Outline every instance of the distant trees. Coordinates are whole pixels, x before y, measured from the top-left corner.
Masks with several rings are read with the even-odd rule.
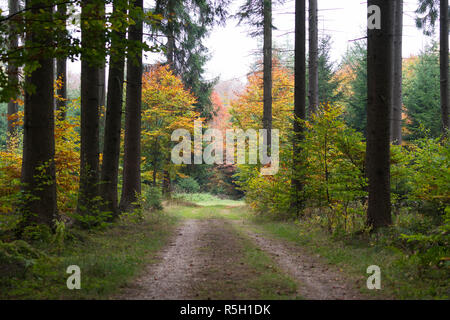
[[[435,23],[439,16],[440,24],[440,90],[441,112],[442,130],[445,135],[449,127],[449,79],[449,44],[448,35],[449,31],[448,26],[449,17],[450,13],[448,5],[448,0],[420,0],[418,9],[415,11],[418,15],[416,22],[417,27],[423,29],[425,34],[430,35],[434,33]]]
[[[331,36],[325,36],[319,41],[318,54],[318,94],[319,104],[334,104],[341,100],[343,95],[339,88],[341,84],[341,80],[337,77],[337,71],[334,64],[331,60],[330,52],[332,44],[331,40]]]
[[[437,44],[427,48],[420,55],[409,62],[407,68],[407,73],[404,82],[404,102],[406,109],[407,118],[405,122],[405,128],[408,130],[404,137],[409,141],[425,137],[425,130],[430,136],[435,138],[440,136],[442,132],[441,107],[440,100],[440,76],[439,53]]]
[[[346,106],[345,119],[349,126],[366,135],[367,114],[366,110],[367,106],[367,45],[365,41],[357,41],[349,48],[342,61],[338,75],[342,82],[341,92],[343,92],[343,101]]]
[[[369,0],[368,7],[374,5],[380,7],[381,23],[381,28],[368,28],[367,64],[367,83],[368,93],[367,116],[366,172],[368,180],[368,190],[369,196],[367,218],[367,224],[375,229],[391,224],[390,177],[390,119],[393,94],[393,47],[394,16],[395,1]]]

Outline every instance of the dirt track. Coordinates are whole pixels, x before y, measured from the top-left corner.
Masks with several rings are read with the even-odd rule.
[[[294,244],[271,238],[253,231],[249,222],[226,219],[227,208],[224,208],[217,219],[185,219],[174,234],[170,243],[159,255],[158,262],[147,267],[137,279],[121,291],[114,299],[154,299],[158,300],[173,299],[259,299],[260,293],[273,291],[285,298],[327,299],[336,300],[365,298],[343,274],[331,266],[323,264],[318,258],[307,254],[299,247]],[[273,285],[262,284],[262,288],[253,288],[246,284],[257,282],[262,273],[248,265],[244,258],[249,242],[253,248],[268,256],[271,265],[265,268],[272,268],[274,272],[296,284],[296,289],[292,290],[279,284]]]

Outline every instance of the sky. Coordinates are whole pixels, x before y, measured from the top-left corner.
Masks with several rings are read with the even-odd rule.
[[[237,26],[237,20],[229,20],[225,27],[215,27],[204,44],[210,49],[211,59],[207,65],[205,79],[211,79],[220,76],[220,80],[230,80],[236,78],[244,81],[254,59],[252,54],[258,47],[258,41],[248,35],[248,26]],[[366,13],[367,3],[360,0],[318,0],[319,12],[319,37],[325,34],[331,35],[332,45],[331,55],[333,60],[338,62],[351,43],[350,40],[363,37],[366,27]],[[404,0],[404,24],[403,57],[408,57],[421,51],[430,42],[430,38],[425,36],[415,27],[414,12],[417,7],[417,0]],[[294,40],[294,21],[295,1],[288,0],[282,5],[276,5],[273,9],[273,23],[276,28],[273,33],[275,43],[285,44],[289,41],[293,46]],[[235,0],[230,11],[236,12],[243,0]]]
[[[205,79],[214,79],[219,76],[222,81],[238,79],[244,82],[254,60],[254,54],[258,48],[258,40],[249,35],[249,27],[245,25],[237,26],[237,20],[229,19],[224,27],[215,26],[204,43],[210,52],[210,59],[206,66]],[[351,40],[363,37],[366,29],[366,11],[367,3],[362,0],[318,0],[319,12],[319,37],[325,34],[331,35],[332,47],[331,54],[334,61],[338,62],[351,43]],[[415,26],[414,18],[418,0],[404,0],[404,22],[403,57],[417,54],[432,40],[424,35]],[[284,5],[274,5],[273,10],[274,25],[277,29],[273,31],[274,43],[283,45],[289,42],[293,47],[295,0],[284,0]],[[234,15],[245,0],[233,0],[229,11]],[[71,73],[80,73],[80,62],[68,63]],[[164,61],[162,55],[148,54],[147,62]],[[7,11],[7,1],[0,0],[0,8]],[[145,7],[152,7],[155,0],[145,0]]]

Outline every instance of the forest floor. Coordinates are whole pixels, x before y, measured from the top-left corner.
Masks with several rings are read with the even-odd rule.
[[[157,262],[147,266],[136,279],[124,287],[113,299],[322,299],[342,300],[383,298],[379,295],[368,294],[366,287],[366,274],[357,277],[348,274],[335,265],[329,263],[320,256],[309,251],[297,243],[275,236],[247,217],[248,209],[240,202],[233,204],[228,202],[224,205],[215,203],[195,206],[172,205],[166,208],[167,212],[180,218],[181,222],[166,247],[158,253]]]

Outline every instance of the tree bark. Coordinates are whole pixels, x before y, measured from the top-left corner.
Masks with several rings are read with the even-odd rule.
[[[123,183],[120,207],[121,211],[128,211],[133,208],[137,200],[137,195],[141,193],[141,173],[140,169],[141,157],[141,124],[142,86],[142,52],[137,53],[129,53],[127,61],[127,83],[126,98],[125,121],[124,155],[123,178]],[[128,39],[131,41],[142,42],[143,34],[143,21],[135,18],[135,25],[129,26]],[[143,0],[134,0],[134,7],[143,9]]]
[[[394,35],[394,72],[393,95],[392,122],[391,120],[391,141],[398,145],[402,145],[402,109],[403,105],[402,92],[402,45],[403,23],[403,0],[395,0]]]
[[[126,41],[125,31],[114,31],[111,46],[111,52],[109,70],[107,98],[107,106],[105,122],[103,161],[101,173],[101,195],[104,202],[104,210],[111,213],[113,219],[119,216],[118,203],[118,182],[121,130],[121,120],[123,100],[123,91],[124,71],[125,51],[122,44]],[[114,12],[118,12],[125,9],[119,7],[121,1],[113,1]]]
[[[448,135],[449,125],[449,80],[449,39],[448,34],[449,30],[448,13],[448,0],[441,0],[440,3],[440,74],[441,80],[440,85],[441,101],[442,121],[443,131],[445,136]]]
[[[309,114],[311,115],[315,113],[318,107],[319,103],[319,98],[318,93],[319,89],[318,74],[318,19],[317,15],[318,11],[318,5],[317,0],[309,0],[309,66],[308,64],[309,70]]]
[[[80,162],[80,179],[78,203],[77,210],[79,214],[86,215],[91,215],[98,210],[99,182],[99,107],[100,103],[98,86],[99,82],[99,68],[85,51],[81,57],[81,139]],[[99,12],[103,9],[102,4],[96,0],[85,0],[82,4],[81,21],[82,19],[82,46],[89,47],[96,42],[101,43],[100,30],[90,28],[88,24],[84,24],[83,21],[91,19],[94,15],[99,20],[98,12],[94,13],[87,6],[93,4],[97,1]]]
[[[14,139],[17,133],[17,129],[15,125],[15,120],[11,119],[18,111],[18,104],[16,101],[19,95],[16,95],[9,100],[7,108],[8,122],[7,148],[9,149],[13,147],[11,143]],[[7,70],[9,86],[12,87],[18,86],[19,80],[19,69],[12,60],[8,62]],[[10,21],[8,49],[12,52],[18,48],[18,43],[19,37],[15,21]],[[9,14],[13,14],[20,11],[20,5],[19,1],[15,0],[9,0]]]
[[[56,100],[56,107],[59,112],[58,115],[60,120],[64,120],[66,118],[67,98],[67,68],[66,61],[67,61],[66,57],[62,57],[57,59],[56,64],[56,78],[62,81],[57,90],[58,97]],[[67,13],[67,9],[66,4],[58,4],[57,8],[59,16],[65,17]],[[60,37],[61,43],[65,35],[65,27]],[[64,17],[64,24],[66,23],[66,19]]]
[[[162,191],[163,196],[167,198],[171,198],[171,181],[170,172],[166,169],[164,169],[163,172]]]
[[[99,68],[99,85],[98,83],[99,91],[99,104],[101,107],[105,107],[106,105],[106,81],[105,64],[103,64],[102,67]]]
[[[263,45],[263,62],[264,66],[263,75],[263,128],[267,130],[267,139],[266,143],[268,152],[270,150],[271,142],[272,116],[272,0],[263,0],[263,7],[264,21],[263,32],[264,36]]]
[[[300,214],[303,206],[302,194],[303,192],[303,185],[301,177],[299,173],[302,165],[301,157],[302,149],[300,145],[304,137],[303,131],[304,129],[303,125],[299,121],[306,119],[306,65],[305,61],[306,57],[306,31],[305,29],[306,21],[305,0],[296,0],[295,17],[295,70],[294,119],[293,158],[293,172],[291,184],[292,185],[293,197],[291,203],[291,209],[298,215]]]
[[[23,150],[22,172],[21,179],[23,196],[21,209],[23,214],[23,225],[44,224],[52,226],[57,213],[56,182],[54,156],[55,152],[54,129],[53,88],[53,59],[48,53],[44,52],[35,52],[35,57],[40,66],[30,74],[26,76],[26,83],[33,88],[33,92],[25,91]],[[33,21],[26,21],[26,44],[41,45],[45,48],[53,46],[52,39],[52,29],[41,29],[38,35],[36,31],[38,27]],[[46,3],[27,0],[26,7],[31,9],[31,13],[38,14],[43,11],[52,13],[52,8],[41,9]],[[32,49],[26,48],[27,51]]]
[[[375,0],[368,0],[368,6],[375,5],[381,9],[381,29],[368,29],[368,68],[367,72],[368,76],[367,134],[366,166],[368,181],[368,191],[369,195],[367,224],[375,230],[391,224],[390,177],[390,119],[392,106],[393,84],[393,26],[395,1]]]

